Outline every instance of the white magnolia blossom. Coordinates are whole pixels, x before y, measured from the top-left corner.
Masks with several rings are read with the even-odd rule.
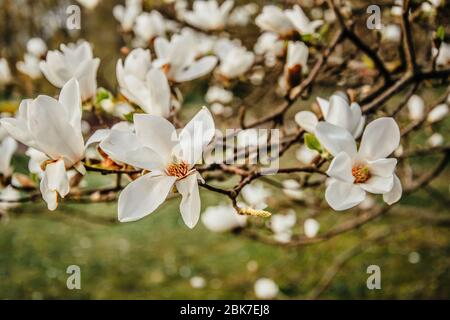
[[[351,208],[362,202],[366,197],[366,192],[377,194],[383,194],[384,201],[390,205],[398,201],[401,197],[402,189],[400,181],[394,172],[398,161],[394,158],[386,158],[399,146],[400,138],[400,131],[398,126],[392,118],[379,118],[368,125],[364,131],[358,152],[354,137],[347,130],[327,122],[320,122],[316,128],[316,135],[320,142],[334,157],[326,173],[330,178],[324,198],[333,209],[339,211]]]
[[[434,123],[438,122],[442,120],[448,115],[449,109],[448,105],[444,104],[440,104],[435,107],[428,113],[427,120],[430,123]]]
[[[274,234],[274,237],[278,242],[285,243],[289,242],[292,236],[292,229],[296,223],[296,215],[295,211],[291,210],[286,214],[275,214],[271,216],[270,223],[270,228]]]
[[[26,145],[40,151],[48,156],[49,160],[45,164],[45,172],[40,184],[40,190],[49,210],[55,210],[58,204],[58,195],[64,197],[70,192],[69,180],[66,170],[73,167],[81,173],[86,173],[81,161],[84,157],[84,143],[81,128],[81,102],[79,85],[75,79],[71,79],[63,87],[60,93],[59,100],[42,95],[33,100],[28,99],[21,102],[16,118],[4,118],[0,120],[1,125],[5,128],[12,137]]]
[[[319,26],[323,24],[323,20],[310,21],[299,5],[295,5],[293,9],[283,10],[276,6],[272,5],[264,6],[262,13],[258,16],[256,18],[255,22],[262,30],[276,33],[283,37],[289,37],[293,35],[293,33],[297,32],[302,35],[309,34],[313,34]]]
[[[309,149],[307,146],[303,145],[297,150],[296,155],[296,157],[301,163],[306,165],[311,164],[314,159],[319,155],[319,152],[315,150]]]
[[[165,200],[175,186],[182,197],[180,208],[181,215],[185,223],[189,228],[193,228],[197,223],[200,216],[200,198],[197,180],[202,178],[193,166],[202,158],[203,151],[212,139],[215,133],[214,121],[209,111],[204,107],[181,131],[178,136],[173,125],[164,118],[146,114],[134,114],[135,133],[128,131],[112,130],[109,136],[100,143],[100,148],[112,158],[149,172],[130,183],[120,194],[118,204],[118,217],[121,222],[126,222],[138,220],[154,212]]]
[[[57,88],[61,88],[72,78],[78,79],[82,101],[86,101],[94,96],[96,92],[97,84],[96,75],[100,62],[100,58],[94,58],[91,46],[87,41],[81,41],[76,44],[72,43],[66,45],[61,43],[60,50],[62,51],[53,50],[47,52],[46,60],[40,62],[40,67],[42,72],[49,82]]]
[[[204,212],[201,219],[205,227],[209,230],[213,232],[226,232],[246,225],[247,216],[239,215],[234,208],[230,205],[220,204],[220,205],[208,207]]]
[[[12,138],[8,136],[5,130],[0,125],[0,174],[4,177],[8,177],[12,174],[12,169],[10,165],[12,157],[17,148],[17,142]]]
[[[300,84],[301,79],[303,74],[308,73],[308,69],[307,62],[309,53],[308,48],[303,42],[297,42],[289,41],[288,45],[286,62],[284,68],[284,75],[280,77],[279,84],[284,92]]]
[[[343,128],[351,133],[355,139],[361,135],[365,122],[365,116],[362,116],[361,107],[355,102],[349,104],[348,98],[343,93],[338,93],[331,96],[330,100],[328,101],[319,97],[317,99],[321,112],[326,122],[337,126]],[[316,115],[309,111],[302,111],[296,114],[295,119],[298,125],[306,131],[314,134],[318,123],[318,119]]]
[[[312,218],[309,218],[304,221],[304,233],[306,237],[310,238],[314,238],[317,234],[320,228],[320,225],[318,221]]]
[[[208,90],[205,97],[206,102],[210,103],[217,102],[224,104],[228,104],[232,101],[234,97],[232,92],[223,88],[224,87],[216,86],[210,86]]]
[[[385,26],[384,25],[381,31],[382,36],[383,40],[389,41],[392,42],[397,42],[397,43],[401,41],[401,30],[399,26],[395,24],[389,24]]]
[[[36,79],[40,78],[42,75],[40,67],[40,59],[34,55],[26,53],[24,56],[24,61],[18,61],[16,65],[17,69],[17,70],[35,80]]]
[[[436,59],[436,62],[437,66],[444,66],[442,67],[449,66],[450,64],[450,43],[448,43],[442,42],[440,46],[439,53]]]
[[[13,80],[9,66],[8,61],[4,58],[0,58],[0,86],[8,84]]]
[[[47,46],[43,39],[36,37],[28,40],[27,42],[26,49],[27,47],[27,52],[38,58],[42,57],[47,51]]]
[[[296,180],[294,179],[287,179],[283,181],[282,180],[283,191],[285,195],[292,199],[297,200],[302,200],[305,198],[305,194],[301,187],[300,183]]]
[[[437,147],[443,145],[444,141],[444,137],[440,134],[439,133],[435,133],[429,137],[427,141],[428,144],[432,147]]]
[[[241,194],[246,206],[248,206],[256,210],[263,210],[268,206],[267,201],[269,197],[270,197],[272,193],[269,189],[265,187],[263,183],[257,182],[252,184],[248,184],[241,190]]]
[[[235,8],[231,13],[229,17],[228,22],[230,25],[239,26],[243,27],[248,25],[251,21],[251,17],[258,12],[259,6],[255,3],[248,3],[248,4],[241,6]]]
[[[234,4],[234,0],[227,0],[223,2],[221,6],[219,6],[216,0],[195,0],[193,4],[193,11],[185,11],[183,15],[184,20],[191,25],[206,31],[215,30],[221,30],[225,27],[231,10]]]
[[[136,19],[136,22],[133,30],[136,35],[140,38],[148,42],[159,36],[165,36],[166,30],[166,23],[164,17],[157,11],[153,9],[150,13],[146,12],[142,12]]]
[[[42,179],[45,171],[42,169],[41,164],[50,159],[49,158],[45,153],[44,153],[36,149],[29,147],[25,153],[25,155],[26,155],[30,158],[28,164],[28,170],[32,173],[37,175],[41,179]]]
[[[181,31],[181,36],[191,37],[191,42],[193,49],[196,52],[195,57],[196,59],[209,54],[213,51],[214,47],[217,37],[213,36],[193,30],[193,29],[188,27],[184,27]]]
[[[271,279],[267,278],[260,278],[255,282],[254,287],[255,296],[259,299],[272,299],[276,297],[279,291],[278,285]]]
[[[416,95],[412,95],[409,99],[407,103],[407,107],[409,112],[409,119],[413,121],[418,121],[423,119],[425,110],[425,104],[423,100],[420,96]]]
[[[220,76],[226,79],[232,79],[237,78],[244,75],[252,66],[254,62],[255,58],[254,53],[249,51],[244,47],[238,44],[227,39],[220,39],[216,44],[214,50],[218,56],[220,60],[220,64],[217,71]]]
[[[130,52],[123,63],[121,58],[117,63],[116,68],[116,73],[121,93],[132,102],[135,103],[147,113],[159,116],[168,117],[170,112],[171,104],[171,96],[169,84],[165,75],[160,69],[152,67],[150,54],[149,50],[145,50],[141,48],[137,48]]]
[[[254,46],[254,52],[258,55],[263,55],[265,59],[265,65],[268,67],[273,67],[277,61],[277,57],[283,56],[285,52],[285,45],[283,41],[279,39],[279,37],[276,33],[270,32],[263,32],[258,38]]]
[[[120,5],[116,5],[113,9],[113,14],[116,19],[121,25],[123,31],[127,32],[132,30],[136,19],[142,11],[142,0],[126,0],[126,6]]]
[[[206,56],[196,60],[197,54],[197,50],[193,38],[189,36],[176,34],[172,36],[170,43],[167,39],[159,37],[156,39],[154,44],[157,58],[154,63],[155,66],[161,68],[166,74],[170,81],[181,82],[190,81],[208,74],[217,65],[217,58],[214,56]]]

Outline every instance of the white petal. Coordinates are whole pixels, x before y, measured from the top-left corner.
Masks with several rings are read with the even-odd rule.
[[[64,160],[59,160],[52,163],[47,164],[45,171],[45,175],[47,178],[47,185],[49,189],[53,191],[57,191],[60,196],[64,198],[68,194],[70,190],[68,176],[65,167]]]
[[[318,123],[318,119],[316,115],[312,112],[308,111],[299,111],[295,116],[295,120],[298,125],[306,131],[310,133],[314,133],[316,126]]]
[[[73,78],[67,82],[63,87],[60,92],[59,101],[62,105],[67,111],[69,122],[76,130],[81,130],[81,99],[79,85],[76,79]]]
[[[161,37],[157,37],[154,43],[154,45],[157,57],[160,59],[163,59],[168,58],[168,57],[170,53],[170,44],[167,39]]]
[[[370,160],[374,160],[382,158],[386,158],[399,146],[400,138],[400,131],[398,126],[394,119],[384,117],[373,121],[369,124],[367,126],[363,134],[359,151],[359,155],[364,158]]]
[[[0,174],[4,174],[3,175],[8,177],[11,172],[10,165],[11,159],[14,153],[17,148],[17,143],[14,139],[10,137],[5,137],[2,142],[1,140],[0,147]]]
[[[167,79],[164,73],[159,69],[153,68],[155,69],[151,69],[147,75],[146,81],[150,92],[150,104],[151,110],[150,114],[153,114],[164,117],[168,117],[170,112],[170,97],[171,97],[169,84]]]
[[[190,229],[194,228],[198,221],[200,216],[200,206],[201,206],[198,186],[197,177],[195,174],[191,174],[183,179],[176,182],[176,186],[178,191],[182,196],[182,200],[180,204],[180,211],[184,222]]]
[[[329,183],[325,193],[325,198],[328,203],[334,210],[339,211],[346,210],[355,206],[362,202],[366,196],[366,192],[361,188],[357,185],[336,180],[332,179],[331,183]]]
[[[334,158],[329,167],[327,171],[327,175],[338,180],[350,183],[354,183],[354,178],[352,174],[352,160],[346,152],[341,152]]]
[[[104,140],[111,132],[111,130],[109,129],[99,129],[95,131],[87,141],[85,145],[85,149],[86,148],[92,144],[98,143]]]
[[[374,161],[368,161],[368,165],[370,173],[373,175],[375,175],[383,177],[391,177],[394,172],[397,162],[397,160],[393,158],[387,158],[383,159],[379,159]]]
[[[329,102],[325,99],[318,97],[316,98],[317,102],[320,108],[322,114],[324,118],[326,118],[328,114],[329,108]]]
[[[364,129],[366,117],[362,115],[359,121],[359,122],[356,127],[352,132],[355,139],[359,138],[361,135]]]
[[[124,222],[136,221],[152,213],[164,202],[172,188],[177,178],[164,175],[155,176],[151,174],[147,174],[130,183],[120,194],[118,202],[118,217],[119,221]]]
[[[198,78],[207,74],[216,66],[218,59],[214,56],[207,56],[193,63],[190,67],[185,70],[183,70],[175,75],[175,81],[179,82],[183,82],[192,80]]]
[[[174,126],[167,120],[161,117],[151,115],[139,114],[134,114],[134,122],[137,136],[141,144],[153,150],[158,153],[162,160],[166,163],[170,162],[173,154],[177,151],[175,149],[178,143],[178,138]]]
[[[215,127],[213,118],[209,110],[204,106],[191,120],[180,133],[179,137],[182,154],[182,158],[190,164],[193,165],[201,159],[204,148],[210,143],[215,134]]]
[[[357,184],[366,191],[372,193],[377,194],[381,194],[389,192],[392,189],[393,185],[393,175],[389,176],[390,177],[373,176],[368,180],[365,183]]]
[[[330,99],[329,110],[326,118],[326,121],[330,123],[343,128],[351,132],[354,126],[353,123],[353,114],[346,100],[339,95],[335,94]]]
[[[346,152],[352,158],[356,153],[356,144],[354,139],[352,135],[346,130],[340,127],[331,124],[326,122],[319,122],[316,128],[316,136],[320,142],[331,154],[335,156],[341,152]]]
[[[388,192],[383,194],[383,199],[388,205],[392,205],[392,204],[397,202],[401,199],[402,193],[402,187],[401,182],[398,177],[394,173],[394,181],[392,189]]]

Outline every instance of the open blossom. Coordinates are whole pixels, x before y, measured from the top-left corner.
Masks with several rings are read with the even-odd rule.
[[[100,61],[99,57],[94,59],[92,49],[89,43],[85,41],[81,41],[76,44],[71,43],[67,45],[63,44],[59,47],[61,51],[54,50],[47,53],[46,60],[40,62],[40,67],[42,72],[49,82],[57,88],[61,88],[72,78],[78,79],[82,101],[86,101],[95,95],[97,85],[96,76]]]
[[[227,22],[228,17],[231,10],[235,2],[231,0],[224,1],[220,7],[216,0],[196,0],[193,4],[193,11],[185,11],[183,15],[184,20],[191,25],[206,31],[215,30],[220,30],[224,28]]]
[[[247,216],[239,215],[234,208],[230,205],[220,204],[222,205],[208,207],[202,215],[202,221],[207,229],[213,232],[226,232],[246,225]]]
[[[323,20],[310,21],[299,5],[295,5],[292,9],[283,10],[276,6],[269,5],[264,7],[262,12],[255,20],[256,24],[263,30],[277,33],[283,38],[292,37],[294,33],[298,33],[302,35],[314,33],[317,28],[323,24]]]
[[[17,148],[17,142],[12,138],[8,136],[5,130],[0,125],[0,175],[4,177],[10,176],[12,172],[10,164],[11,163],[11,159],[13,155]]]
[[[0,58],[0,86],[8,84],[12,81],[12,77],[11,73],[7,60],[4,58]]]
[[[285,46],[283,41],[279,39],[278,34],[271,32],[263,32],[258,38],[254,46],[254,50],[255,54],[259,55],[263,55],[265,58],[265,65],[269,67],[273,67],[277,61],[277,57],[283,56],[285,52]]]
[[[141,13],[136,19],[136,23],[133,30],[136,35],[140,38],[148,42],[159,36],[164,36],[166,31],[166,23],[163,16],[156,10],[152,10],[150,13],[146,12]]]
[[[181,31],[181,36],[191,37],[191,43],[195,52],[195,58],[199,58],[206,55],[210,54],[213,50],[217,37],[196,31],[189,27],[184,27]]]
[[[401,198],[402,189],[400,181],[395,174],[397,160],[393,158],[386,158],[399,146],[400,138],[400,131],[395,121],[391,118],[379,118],[368,125],[363,134],[360,146],[358,151],[354,138],[347,130],[327,122],[320,122],[316,129],[316,135],[320,142],[334,157],[327,171],[330,180],[326,189],[325,198],[329,205],[335,210],[339,211],[351,208],[359,204],[366,198],[366,192],[377,194],[383,194],[384,201],[390,205],[396,202]]]
[[[128,54],[123,64],[122,59],[117,62],[116,69],[117,78],[121,92],[126,98],[135,103],[147,113],[149,114],[167,117],[169,116],[171,105],[171,99],[170,88],[166,76],[160,69],[152,67],[150,54],[149,50],[138,48]]]
[[[122,31],[128,32],[132,30],[134,24],[136,19],[142,11],[142,0],[126,0],[125,6],[121,5],[116,5],[113,9],[113,14],[116,19],[121,25]]]
[[[255,58],[254,54],[242,46],[230,41],[227,39],[223,39],[217,42],[214,51],[218,56],[220,60],[220,64],[217,71],[220,76],[226,79],[232,79],[237,78],[245,74],[252,66],[254,62]]]
[[[417,121],[423,119],[424,115],[425,108],[425,104],[423,100],[420,96],[416,95],[412,95],[409,99],[407,103],[407,107],[409,112],[409,119],[415,121]]]
[[[302,75],[307,73],[308,69],[307,62],[309,53],[308,48],[303,42],[295,42],[289,41],[288,46],[286,62],[284,69],[284,73],[279,82],[281,88],[285,91],[296,86],[300,84],[302,77]]]
[[[251,17],[258,12],[259,8],[257,4],[255,3],[248,3],[248,4],[241,6],[235,8],[231,13],[229,17],[229,22],[228,20],[229,25],[240,26],[247,26],[251,20]]]
[[[28,99],[21,102],[16,118],[5,118],[0,120],[1,124],[13,138],[47,155],[49,160],[42,164],[45,168],[45,173],[40,184],[41,193],[48,206],[49,210],[55,210],[58,203],[58,195],[64,198],[69,192],[69,180],[66,170],[73,167],[81,173],[85,171],[81,161],[84,157],[84,143],[81,128],[81,103],[79,86],[75,79],[71,79],[63,87],[60,93],[59,100],[43,95],[39,96],[34,100]]]
[[[365,122],[365,116],[362,116],[361,108],[358,104],[354,102],[350,104],[345,94],[339,93],[332,95],[329,101],[321,98],[316,98],[322,114],[326,122],[345,129],[351,133],[355,139],[361,135]],[[302,111],[296,114],[295,119],[298,125],[308,132],[315,133],[318,122],[317,116],[313,113],[309,111]]]
[[[203,151],[212,139],[215,133],[214,121],[209,111],[204,107],[181,131],[178,136],[173,125],[162,117],[144,114],[134,114],[135,133],[127,131],[112,130],[111,134],[100,144],[101,149],[114,159],[149,172],[130,183],[120,194],[118,204],[118,216],[120,221],[125,222],[138,220],[154,212],[165,200],[175,186],[182,197],[180,208],[181,215],[185,223],[189,228],[193,228],[197,223],[200,215],[200,199],[197,179],[202,179],[194,166],[202,157]]]
[[[157,58],[154,62],[154,66],[161,68],[166,74],[170,81],[179,82],[183,82],[192,80],[208,74],[217,65],[217,58],[214,56],[206,56],[196,60],[197,53],[195,44],[192,37],[185,35],[179,35],[177,34],[172,36],[170,43],[167,39],[159,37],[155,40],[155,49]]]
[[[450,64],[450,43],[448,43],[442,42],[440,46],[439,53],[436,59],[436,62],[437,66],[443,66],[441,67],[449,66]]]

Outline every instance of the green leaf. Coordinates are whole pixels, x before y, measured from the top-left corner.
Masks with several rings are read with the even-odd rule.
[[[320,154],[323,151],[320,143],[314,135],[310,133],[306,133],[304,136],[304,140],[305,144],[309,149],[318,151]]]
[[[112,99],[113,96],[112,93],[105,89],[101,87],[97,89],[96,97],[95,101],[97,105],[98,104],[102,101],[106,99]]]
[[[444,26],[440,25],[442,26],[439,26],[436,32],[436,37],[442,41],[444,41],[445,37],[445,30]]]
[[[131,112],[122,116],[124,117],[126,121],[133,123],[133,118],[134,112]]]

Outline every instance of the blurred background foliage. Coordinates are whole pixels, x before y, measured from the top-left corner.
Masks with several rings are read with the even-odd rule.
[[[47,211],[42,201],[13,208],[0,222],[0,299],[98,299],[102,298],[189,299],[235,299],[254,298],[253,285],[258,278],[265,277],[273,279],[280,287],[279,298],[310,298],[326,272],[336,272],[335,279],[319,297],[329,299],[380,299],[437,298],[448,299],[450,295],[450,235],[447,228],[426,225],[415,219],[414,212],[449,215],[449,184],[450,172],[448,170],[426,189],[402,199],[401,203],[393,210],[396,214],[390,214],[359,229],[320,244],[302,247],[278,247],[256,242],[239,234],[214,234],[206,230],[201,223],[192,231],[185,227],[178,212],[178,200],[167,201],[156,213],[138,222],[122,224],[117,222],[116,203],[80,204],[65,202],[54,212]],[[72,2],[48,0],[35,1],[17,0],[24,3],[19,12],[4,10],[10,1],[0,0],[0,15],[1,55],[9,57],[11,66],[22,57],[26,41],[32,36],[44,37],[50,49],[56,49],[59,44],[84,38],[94,44],[94,54],[102,59],[98,75],[99,85],[114,90],[116,86],[115,67],[123,43],[118,34],[118,25],[111,13],[116,1],[103,0],[93,12],[82,10],[82,28],[79,33],[58,32],[49,37],[47,28],[51,28],[48,13],[53,12],[55,18]],[[367,234],[406,221],[414,223],[411,228],[382,242],[370,244],[362,250],[351,253],[349,258],[339,263],[344,254],[359,245]],[[15,101],[41,93],[55,95],[58,91],[45,80],[35,82],[26,92],[15,92],[1,99],[3,111],[7,111]],[[199,107],[207,85],[199,81],[182,90],[188,93],[187,110]],[[66,268],[73,264],[81,266],[82,290],[69,291],[66,287]],[[380,265],[382,273],[381,290],[367,290],[367,266]],[[227,200],[210,192],[202,192],[202,209]],[[330,212],[320,221],[323,228],[336,224],[346,213]],[[108,178],[92,172],[87,185],[115,183]],[[13,163],[17,170],[26,172],[27,158],[17,154]],[[336,87],[316,87],[313,95],[328,96]],[[205,279],[204,288],[192,288],[190,278],[199,276]],[[417,165],[424,170],[436,160],[432,157],[424,157]],[[272,107],[270,101],[260,101],[257,112],[264,112]],[[308,211],[292,204],[300,220],[308,216]],[[444,88],[427,89],[428,97],[438,97]],[[439,129],[449,138],[450,120]],[[159,5],[158,1],[145,1],[146,10]],[[253,26],[244,31],[256,37],[258,30]],[[295,163],[294,150],[286,155],[288,162]],[[418,132],[414,138],[420,143],[427,139]],[[310,106],[310,99],[291,111]],[[281,191],[273,189],[276,198]],[[262,5],[270,1],[255,1]],[[302,233],[298,226],[294,233]]]

